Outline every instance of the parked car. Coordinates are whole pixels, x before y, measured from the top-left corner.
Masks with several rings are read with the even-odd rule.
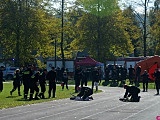
[[[3,74],[5,80],[12,80],[14,75],[14,73],[17,68],[18,67],[6,67],[5,69],[4,67]]]

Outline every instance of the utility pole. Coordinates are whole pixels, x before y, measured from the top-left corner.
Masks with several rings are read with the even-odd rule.
[[[145,4],[144,17],[144,22],[143,26],[144,30],[143,33],[144,31],[143,35],[143,39],[144,41],[143,40],[144,44],[144,57],[146,57],[146,46],[147,32],[147,27],[146,29],[147,25],[146,27],[147,14],[147,0],[145,0]]]
[[[66,68],[65,67],[64,53],[63,45],[64,39],[64,28],[63,30],[64,26],[64,0],[62,0],[62,7],[61,20],[61,49],[62,63],[62,67]]]

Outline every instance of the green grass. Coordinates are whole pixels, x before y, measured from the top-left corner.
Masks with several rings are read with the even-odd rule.
[[[48,96],[48,86],[46,86],[46,90],[45,95],[46,99],[34,100],[31,101],[27,100],[26,100],[22,97],[24,96],[18,96],[18,92],[17,90],[13,92],[12,96],[10,95],[10,91],[11,91],[13,86],[12,83],[13,82],[4,82],[3,85],[3,90],[0,94],[0,109],[13,107],[18,106],[26,105],[28,104],[32,104],[44,102],[55,100],[67,98],[70,98],[71,97],[71,93],[75,95],[77,94],[75,93],[74,92],[74,86],[69,86],[69,90],[68,91],[65,87],[63,91],[62,90],[62,89],[60,85],[57,85],[56,96],[56,98],[47,98]],[[21,86],[21,94],[23,95],[23,86]],[[69,83],[74,85],[74,82],[73,81],[69,81],[71,82]],[[93,92],[96,93],[101,92],[101,90],[97,91],[99,92]]]
[[[0,109],[13,107],[18,106],[30,104],[32,104],[44,102],[55,100],[67,98],[70,98],[71,97],[71,93],[77,95],[74,92],[74,86],[69,86],[69,90],[65,89],[64,88],[63,92],[60,85],[57,85],[56,96],[56,98],[47,98],[48,96],[48,86],[46,86],[46,90],[45,95],[46,99],[35,100],[29,101],[30,100],[25,100],[24,101],[23,96],[18,96],[18,91],[13,92],[13,94],[14,95],[10,96],[10,92],[13,86],[12,87],[12,82],[4,82],[4,88],[2,92],[0,94]],[[115,85],[115,86],[111,84],[111,82],[110,80],[107,84],[103,79],[100,85],[101,86],[116,87],[119,85]],[[154,82],[150,82],[148,86],[149,89],[155,89],[155,85]],[[69,80],[69,85],[74,85],[74,80]],[[23,86],[21,86],[21,94],[23,94]],[[92,82],[90,81],[89,80],[88,85],[91,86]],[[142,83],[140,83],[140,87],[142,90]],[[126,83],[129,84],[129,82],[130,81],[126,80]],[[98,92],[94,92],[97,93],[101,92],[101,91],[100,89]]]

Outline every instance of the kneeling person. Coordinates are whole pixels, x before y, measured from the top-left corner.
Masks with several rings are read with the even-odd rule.
[[[126,90],[124,97],[125,98],[131,97],[130,101],[133,102],[139,102],[140,100],[140,96],[137,95],[140,93],[140,89],[138,87],[134,86],[129,86],[125,84],[124,86],[124,90],[125,88]]]
[[[73,98],[69,98],[72,100],[83,100],[83,101],[92,99],[93,100],[92,96],[91,95],[93,94],[93,90],[91,88],[87,87],[83,87],[80,89],[80,93],[76,96]]]

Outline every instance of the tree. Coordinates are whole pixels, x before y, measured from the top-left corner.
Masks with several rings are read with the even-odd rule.
[[[137,17],[133,11],[133,10],[132,6],[131,6],[127,7],[127,8],[123,10],[123,15],[125,19],[126,23],[126,30],[128,33],[130,37],[130,39],[132,43],[132,44],[134,47],[134,56],[136,56],[136,57],[141,55],[142,47],[141,48],[142,44],[142,34],[144,33],[142,33],[140,25],[137,19]]]
[[[150,9],[149,7],[149,3],[154,1],[148,0],[141,0],[137,1],[132,1],[133,2],[135,3],[131,5],[133,5],[132,9],[133,7],[134,9],[134,11],[133,11],[139,20],[140,24],[141,22],[143,33],[143,56],[146,57],[147,55],[147,49],[148,41],[150,41],[149,36],[150,32],[149,31],[148,14]],[[138,7],[144,9],[140,12],[142,13],[139,13],[136,11],[137,5]],[[131,1],[127,1],[130,2],[131,2]],[[140,15],[141,14],[143,15]]]
[[[17,0],[18,1],[7,0],[5,1],[1,1],[0,3],[2,7],[0,9],[0,22],[1,26],[0,29],[0,33],[2,41],[1,40],[1,45],[5,50],[4,55],[7,59],[12,58],[14,57],[17,62],[16,61],[16,66],[23,65],[26,63],[36,63],[35,58],[39,53],[43,56],[45,57],[50,54],[53,53],[52,42],[49,34],[51,30],[54,34],[59,29],[57,26],[57,21],[54,17],[54,16],[49,14],[41,7],[42,3],[42,1]],[[44,56],[42,51],[46,51]]]
[[[160,16],[160,2],[159,0],[155,0],[154,7],[150,12],[150,20],[149,18],[150,22],[150,28],[152,40],[151,43],[151,49],[152,47],[151,51],[152,50],[154,54],[160,54],[160,48],[159,50],[160,44],[160,38],[159,40],[160,36],[160,29],[159,24],[160,26],[160,22],[159,18],[160,20],[159,14]]]
[[[99,26],[97,17],[97,16],[88,13],[84,14],[78,22],[77,25],[77,29],[79,33],[80,38],[76,38],[78,39],[76,44],[78,45],[80,49],[87,49],[92,56],[97,59],[99,58],[97,57],[101,57],[102,62],[105,62],[106,58],[111,58],[113,56],[122,56],[129,55],[127,54],[134,50],[133,49],[131,42],[129,38],[129,34],[125,31],[125,21],[121,11],[118,12],[109,16],[104,17],[100,19],[101,25]],[[98,25],[100,28],[101,42],[100,44],[99,42],[97,29]],[[96,54],[98,53],[97,48],[99,48],[100,54],[101,55]]]

